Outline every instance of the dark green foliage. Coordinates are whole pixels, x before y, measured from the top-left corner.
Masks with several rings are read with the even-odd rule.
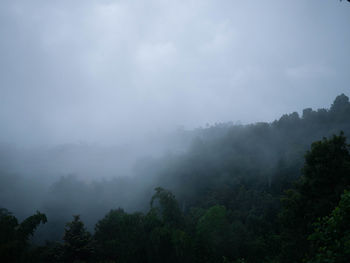
[[[2,259],[9,262],[9,261],[19,259],[19,255],[18,251],[20,246],[21,240],[17,240],[17,234],[16,229],[18,225],[18,222],[16,217],[15,217],[5,209],[2,208],[0,211],[0,253]],[[21,247],[20,250],[24,250]]]
[[[66,224],[65,231],[63,238],[64,243],[62,247],[62,261],[67,262],[86,262],[90,260],[93,254],[93,248],[91,235],[86,229],[83,222],[80,219],[80,215],[75,215],[73,221]]]
[[[179,205],[175,197],[171,192],[164,189],[160,187],[155,188],[156,193],[153,196],[150,204],[152,209],[159,215],[160,219],[163,223],[171,226],[172,227],[180,227],[184,224],[184,220],[183,215],[179,207]]]
[[[16,235],[16,233],[15,229],[18,225],[18,223],[17,218],[10,213],[7,209],[1,208],[0,211],[0,233],[1,231],[0,240],[1,244],[3,244],[15,239]]]
[[[21,223],[19,224],[16,217],[13,216],[8,210],[1,208],[0,211],[0,258],[2,262],[27,262],[30,257],[30,248],[28,240],[33,234],[36,229],[40,223],[46,223],[47,221],[45,214],[38,212],[34,215],[27,218]]]
[[[233,232],[230,224],[228,219],[227,212],[226,208],[222,206],[213,206],[207,210],[203,216],[199,220],[196,229],[196,240],[197,258],[198,262],[222,262],[223,257],[229,257],[232,255],[238,244],[233,244]]]
[[[346,139],[342,133],[338,136],[334,136],[329,139],[324,138],[323,140],[313,143],[310,150],[305,154],[305,164],[303,170],[303,176],[299,179],[294,188],[287,191],[287,195],[283,200],[283,209],[280,215],[284,228],[283,236],[284,240],[284,251],[281,258],[285,262],[298,262],[305,256],[309,248],[307,237],[312,232],[314,227],[312,224],[318,218],[323,217],[329,214],[339,201],[343,191],[350,186],[350,160],[349,147],[346,143]],[[293,254],[293,251],[298,251],[298,253]]]
[[[350,262],[350,230],[349,226],[350,220],[350,191],[346,191],[342,196],[338,206],[334,209],[330,215],[318,220],[314,225],[315,231],[309,237],[310,242],[311,240],[314,255],[312,257],[307,263],[345,263]]]
[[[135,191],[144,193],[138,207],[135,203],[129,211],[138,211],[141,206],[143,213],[129,213],[120,208],[111,210],[95,225],[95,233],[91,236],[78,216],[66,226],[62,244],[52,242],[40,247],[28,247],[28,240],[38,223],[46,221],[46,217],[39,213],[18,224],[17,219],[5,210],[1,210],[0,230],[1,256],[19,261],[25,258],[27,262],[141,262],[160,263],[166,262],[235,263],[287,263],[302,262],[306,258],[310,263],[349,262],[349,235],[347,227],[349,222],[349,193],[342,194],[350,185],[350,155],[345,136],[350,134],[350,102],[344,94],[338,96],[329,110],[323,109],[315,111],[306,108],[300,118],[298,113],[287,114],[272,123],[258,123],[251,125],[220,124],[191,132],[193,143],[187,152],[170,155],[143,165],[140,174],[132,178],[123,178],[96,183],[83,183],[73,177],[63,178],[52,187],[53,198],[45,203],[49,211],[57,216],[51,223],[56,234],[64,217],[60,218],[58,214],[86,210],[96,219],[109,208],[128,201]],[[114,197],[113,202],[105,203],[107,194]],[[149,194],[158,184],[153,196]],[[98,209],[91,209],[90,206],[98,205]],[[66,207],[67,199],[72,206]],[[150,199],[150,209],[146,208]],[[328,137],[318,142],[324,136]]]
[[[150,204],[151,208],[147,216],[149,226],[148,230],[149,236],[149,252],[150,262],[192,262],[193,258],[193,244],[191,236],[186,231],[185,219],[183,214],[175,197],[171,192],[160,187],[155,188],[156,193],[152,197]]]
[[[96,224],[94,237],[98,251],[98,256],[103,259],[118,262],[141,262],[146,256],[146,248],[147,244],[145,228],[145,219],[144,215],[140,213],[130,214],[125,213],[121,208],[117,210],[112,210],[101,220]]]
[[[39,223],[45,224],[47,221],[46,215],[39,212],[36,213],[36,214],[29,217],[24,220],[18,227],[17,232],[18,238],[24,241],[28,241],[28,238],[32,236],[33,236],[35,229],[41,224]]]

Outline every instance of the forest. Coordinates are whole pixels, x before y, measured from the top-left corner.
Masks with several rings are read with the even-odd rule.
[[[0,221],[0,262],[149,262],[278,263],[305,262],[309,263],[350,262],[350,144],[350,102],[346,95],[340,94],[328,109],[304,109],[301,116],[296,112],[284,115],[279,119],[270,123],[258,123],[246,125],[223,123],[187,132],[185,136],[190,142],[187,149],[156,158],[151,158],[139,162],[133,176],[112,178],[101,181],[84,181],[73,176],[62,176],[45,191],[40,185],[27,183],[25,178],[8,172],[3,164],[0,173],[1,200]],[[19,216],[11,211],[10,198],[30,198],[31,193],[35,199],[43,199],[40,206],[30,206],[25,208],[32,211],[30,216]],[[2,149],[2,163],[6,155]],[[30,193],[23,196],[23,191]]]
[[[350,263],[350,54],[349,50],[350,0],[241,1],[189,0],[73,0],[46,1],[42,0],[0,0],[0,263],[319,263]]]

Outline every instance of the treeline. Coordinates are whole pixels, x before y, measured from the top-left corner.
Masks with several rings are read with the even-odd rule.
[[[224,196],[238,193],[237,189],[244,188],[260,192],[264,191],[276,196],[292,186],[292,182],[301,176],[300,172],[304,162],[303,156],[313,142],[343,131],[346,136],[350,136],[350,105],[348,97],[343,94],[336,98],[329,109],[320,109],[316,111],[309,108],[304,110],[301,118],[297,112],[283,116],[278,120],[271,123],[259,123],[248,125],[218,125],[197,131],[192,147],[184,154],[170,156],[157,163],[158,169],[157,173],[156,184],[173,191],[178,198],[182,206],[188,207],[197,206],[206,206],[218,202],[223,205],[234,208],[236,204],[225,203],[233,199]]]
[[[186,214],[182,211],[174,195],[163,188],[156,188],[147,213],[127,213],[122,209],[112,210],[95,225],[95,231],[93,235],[88,232],[77,214],[72,221],[66,224],[62,243],[51,242],[43,246],[33,246],[28,242],[36,227],[41,223],[46,223],[46,216],[38,212],[19,224],[16,218],[3,208],[0,212],[0,250],[2,262],[224,262],[307,262],[311,263],[328,262],[350,262],[350,230],[347,226],[350,222],[350,192],[345,191],[350,187],[350,156],[349,147],[343,134],[341,134],[312,144],[311,150],[306,153],[303,174],[295,183],[294,187],[288,190],[282,199],[282,207],[274,206],[274,197],[267,193],[255,196],[250,194],[248,190],[240,190],[236,195],[246,194],[240,198],[243,202],[259,204],[242,218],[242,208],[230,209],[222,205],[217,204],[207,208],[193,207]],[[237,196],[232,196],[232,200],[237,200]]]
[[[194,131],[196,138],[188,151],[180,154],[171,154],[160,159],[141,163],[134,178],[80,185],[76,180],[73,184],[65,177],[53,187],[57,197],[49,208],[59,214],[64,203],[60,201],[59,192],[64,200],[82,194],[93,207],[102,201],[89,193],[109,192],[118,189],[113,197],[122,196],[126,202],[137,188],[141,213],[132,213],[119,209],[112,210],[96,223],[91,235],[78,215],[66,225],[61,242],[50,242],[41,246],[35,246],[30,241],[31,235],[40,222],[47,221],[39,212],[29,228],[26,235],[20,235],[18,231],[26,220],[21,223],[5,209],[1,211],[1,233],[6,233],[1,240],[1,257],[7,262],[191,262],[311,262],[350,262],[350,232],[347,227],[350,217],[350,194],[346,191],[350,184],[350,161],[349,148],[345,136],[350,134],[350,105],[348,97],[340,94],[329,109],[312,110],[306,108],[301,117],[296,113],[282,116],[280,120],[270,123],[259,123],[251,125],[218,125]],[[92,208],[86,211],[97,211],[95,217],[103,211]],[[67,186],[62,188],[62,181]],[[320,141],[323,136],[329,137]]]

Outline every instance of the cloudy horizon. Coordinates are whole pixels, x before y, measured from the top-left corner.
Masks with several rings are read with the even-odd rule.
[[[349,94],[350,35],[348,30],[350,5],[346,2],[332,1],[276,1],[216,1],[212,0],[168,1],[155,0],[149,1],[81,1],[31,1],[5,0],[0,3],[0,124],[2,128],[0,142],[36,145],[83,141],[93,142],[121,141],[160,130],[168,131],[181,126],[189,129],[217,122],[239,121],[246,123],[261,121],[271,121],[283,114],[301,110],[306,107],[319,108],[329,107],[334,98],[341,93]]]

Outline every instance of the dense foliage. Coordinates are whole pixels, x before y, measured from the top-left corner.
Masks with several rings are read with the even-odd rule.
[[[142,173],[153,173],[148,178],[145,174],[141,182],[149,181],[143,187],[144,194],[140,204],[150,203],[141,212],[129,213],[120,208],[111,210],[95,224],[94,231],[91,235],[78,215],[66,225],[62,240],[58,242],[49,242],[40,246],[28,243],[28,239],[40,222],[46,222],[45,215],[38,213],[19,224],[16,218],[6,210],[1,210],[0,226],[1,230],[0,249],[2,258],[10,262],[195,262],[271,262],[335,262],[350,262],[349,215],[350,158],[349,147],[345,136],[350,135],[350,103],[346,95],[339,95],[329,110],[323,109],[316,111],[305,109],[301,118],[297,113],[282,116],[280,120],[270,123],[259,123],[252,125],[218,125],[195,131],[193,144],[188,151],[167,156],[159,160],[146,163],[142,167]],[[137,176],[131,179],[118,182],[118,192],[131,191],[128,196],[132,195],[131,180],[137,180]],[[68,197],[75,191],[88,196],[89,191],[86,184],[73,183],[78,185],[65,193]],[[111,182],[104,185],[91,183],[93,191],[104,191]],[[97,200],[88,199],[92,206]],[[154,189],[152,197],[146,194]],[[68,181],[62,181],[55,189]]]
[[[330,215],[317,220],[314,224],[315,230],[309,237],[313,249],[309,263],[316,263],[337,262],[342,263],[349,262],[350,258],[350,231],[349,227],[350,217],[350,192],[346,191],[342,196],[338,206],[334,209]]]
[[[30,252],[30,245],[29,240],[40,223],[46,223],[47,221],[45,214],[38,212],[34,215],[30,216],[20,223],[19,224],[17,218],[5,209],[0,209],[0,253],[2,262],[25,262],[31,257]]]

